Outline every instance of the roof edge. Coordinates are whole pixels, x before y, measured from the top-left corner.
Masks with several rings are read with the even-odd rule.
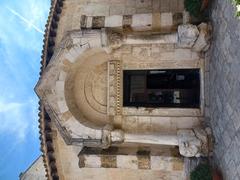
[[[54,151],[53,147],[52,140],[51,120],[43,106],[40,100],[39,103],[39,129],[41,146],[41,150],[45,169],[46,173],[46,177],[50,180],[58,180],[59,178],[57,171],[56,165],[56,161],[54,155]],[[51,4],[47,21],[45,28],[43,42],[43,46],[41,58],[40,78],[38,79],[41,79],[43,71],[44,71],[50,60],[53,54],[53,51],[55,46],[55,42],[54,38],[56,37],[57,33],[57,28],[60,17],[59,17],[61,13],[63,5],[64,0],[51,0]]]

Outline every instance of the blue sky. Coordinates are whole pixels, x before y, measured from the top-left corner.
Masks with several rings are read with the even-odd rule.
[[[50,0],[0,0],[0,148],[0,180],[13,180],[18,179],[19,173],[25,171],[28,167],[40,154],[40,148],[38,128],[38,100],[33,90],[34,87],[39,77],[40,61],[43,40],[43,33],[50,5]]]

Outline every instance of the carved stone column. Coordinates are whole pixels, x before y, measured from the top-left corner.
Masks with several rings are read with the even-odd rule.
[[[127,143],[151,145],[162,145],[179,146],[179,151],[182,156],[188,157],[192,157],[207,156],[209,152],[209,132],[206,130],[198,128],[196,129],[186,129],[178,130],[176,135],[166,134],[137,134],[125,133],[121,130],[119,129],[113,130],[112,131],[111,126],[106,126],[103,130],[102,136],[103,148],[107,148],[111,146],[113,144]]]
[[[171,145],[173,146],[178,145],[178,139],[176,135],[164,134],[132,134],[126,133],[124,137],[124,142],[127,143],[136,143],[156,145]]]

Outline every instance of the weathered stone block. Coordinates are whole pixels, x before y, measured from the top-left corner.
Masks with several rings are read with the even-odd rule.
[[[160,16],[160,23],[161,27],[169,27],[173,25],[173,16],[171,12],[167,13],[161,13]]]
[[[101,167],[106,168],[116,168],[117,166],[117,159],[116,155],[101,155]]]
[[[117,166],[118,168],[122,168],[127,169],[125,168],[132,169],[138,169],[138,160],[136,155],[118,155],[117,158]]]
[[[92,23],[93,17],[89,16],[87,18],[86,24],[86,28],[91,28],[92,27]]]
[[[123,18],[123,26],[130,26],[132,23],[132,15],[124,15]]]
[[[100,29],[98,28],[103,28],[105,24],[105,16],[94,16],[92,20],[92,28],[95,28]]]
[[[198,28],[200,32],[198,37],[193,47],[193,50],[198,52],[205,51],[209,48],[210,44],[210,34],[208,26],[206,23],[201,23],[198,27]]]
[[[158,30],[160,27],[161,29],[161,21],[160,23],[161,19],[160,15],[161,17],[160,13],[153,13],[152,18],[152,28]]]
[[[183,161],[177,158],[173,158],[172,161],[172,170],[175,171],[183,171],[184,169],[184,165]]]
[[[72,115],[70,111],[65,111],[67,112],[62,113],[61,119],[64,121],[66,121],[72,117]]]
[[[151,166],[152,170],[158,170],[167,171],[171,171],[172,169],[172,165],[170,161],[171,161],[171,157],[159,156],[151,156]]]
[[[86,15],[82,15],[81,18],[80,22],[81,28],[86,28],[87,26],[87,16]]]
[[[199,34],[199,30],[198,30],[197,26],[190,24],[186,24],[178,26],[178,46],[180,47],[187,48],[191,48],[194,44]]]
[[[151,29],[152,23],[152,14],[134,14],[132,17],[132,28],[136,30],[146,30]]]
[[[121,15],[112,15],[114,16],[109,16],[105,17],[105,27],[122,27],[123,23],[123,16]]]
[[[85,166],[83,167],[90,168],[100,168],[101,166],[101,160],[99,156],[95,155],[89,155],[91,156],[83,155],[85,156],[84,159],[84,164]]]
[[[150,155],[139,155],[137,156],[138,160],[138,169],[151,169],[151,166]]]

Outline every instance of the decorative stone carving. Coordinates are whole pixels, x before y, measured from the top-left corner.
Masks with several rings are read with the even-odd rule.
[[[191,130],[179,130],[178,133],[179,148],[180,154],[184,156],[189,157],[200,156],[198,155],[199,151],[199,147],[201,146],[201,141],[196,138],[193,131]]]
[[[107,124],[102,130],[102,148],[105,149],[111,146],[111,144],[116,144],[123,143],[124,141],[124,133],[123,131],[119,129],[113,130],[113,126],[109,124]]]
[[[109,47],[119,54],[119,59],[104,52],[103,45],[103,35],[105,32],[98,30],[85,30],[80,32],[71,32],[63,42],[55,54],[37,87],[38,95],[42,98],[44,105],[48,106],[47,111],[51,115],[51,119],[55,119],[60,130],[64,130],[64,139],[68,139],[68,144],[79,144],[83,143],[84,146],[106,148],[114,144],[124,143],[156,145],[179,145],[181,154],[188,157],[199,156],[207,148],[205,134],[201,131],[187,130],[179,131],[179,137],[175,134],[170,136],[167,134],[151,134],[151,129],[147,129],[150,125],[150,121],[145,121],[141,132],[149,132],[150,134],[146,135],[140,133],[135,135],[136,129],[132,129],[124,134],[121,126],[124,116],[163,116],[169,116],[171,111],[164,109],[164,115],[162,110],[138,108],[136,109],[130,108],[130,112],[122,107],[122,68],[127,69],[141,69],[183,67],[199,67],[200,63],[195,59],[199,59],[196,52],[192,52],[191,49],[175,48],[177,34],[156,36],[150,35],[141,39],[137,35],[125,41],[122,34],[107,30],[107,35],[105,47]],[[195,42],[199,30],[195,31],[195,26],[186,24],[182,31],[179,27],[180,36],[184,39],[178,41],[188,46]],[[124,43],[128,44],[130,48],[129,53],[132,57],[124,55],[119,47]],[[127,60],[127,66],[124,67],[124,60]],[[187,63],[181,60],[187,61],[191,60],[192,64]],[[194,117],[200,113],[194,113]],[[112,126],[104,126],[110,123]],[[158,55],[153,57],[154,53]],[[134,44],[130,47],[130,43]],[[115,130],[113,128],[121,128]]]
[[[112,143],[111,138],[111,132],[113,129],[113,127],[111,125],[107,124],[102,130],[102,139],[101,137],[102,141],[102,146],[100,146],[104,149],[108,149],[106,148],[110,147],[111,143]]]
[[[198,30],[197,26],[190,24],[182,24],[184,25],[179,25],[178,28],[178,46],[184,48],[191,48],[194,44],[199,34],[199,30]]]
[[[119,33],[109,30],[107,32],[107,45],[110,50],[111,53],[111,50],[117,49],[117,48],[121,47],[123,40],[123,35]]]
[[[187,130],[178,130],[177,135],[178,135],[178,139],[179,147],[180,154],[186,157],[193,157],[206,156],[208,152],[208,140],[207,136],[208,136],[206,131],[202,129],[191,129]]]
[[[210,36],[211,38],[210,34],[211,28],[208,24],[204,23],[200,23],[202,24],[198,25],[199,32],[200,32],[198,37],[192,49],[195,51],[199,52],[204,51],[205,51],[209,48],[210,44]]]
[[[114,116],[116,115],[120,115],[121,113],[121,100],[122,102],[121,92],[120,87],[121,89],[121,66],[120,61],[116,60],[113,60],[108,62],[108,83],[108,104],[108,115]]]
[[[67,33],[60,44],[56,49],[50,63],[43,74],[35,89],[45,107],[45,108],[52,120],[56,122],[57,127],[67,144],[80,144],[85,143],[89,140],[99,143],[98,142],[101,138],[101,130],[96,129],[97,123],[103,120],[101,127],[107,123],[108,123],[107,112],[107,65],[106,61],[108,60],[107,55],[101,47],[101,30],[86,30],[84,31],[74,31]],[[89,119],[97,120],[90,128]],[[84,108],[77,102],[77,98],[81,99],[80,101],[84,104]],[[94,55],[99,58],[98,59],[94,58]],[[74,95],[74,99],[70,97]]]
[[[174,146],[178,145],[179,147],[179,151],[182,156],[188,157],[192,157],[207,156],[209,153],[209,137],[210,133],[206,130],[198,128],[194,129],[184,129],[178,130],[177,135],[172,134],[140,134],[126,133],[120,129],[117,129],[113,130],[113,126],[111,125],[106,125],[102,130],[102,141],[101,148],[105,149],[110,147],[112,144],[127,143],[137,144],[154,145],[169,145]]]
[[[65,48],[69,50],[73,47],[74,47],[73,39],[72,38],[68,38],[67,40],[66,38],[65,47]]]
[[[111,132],[111,142],[116,143],[120,143],[124,142],[124,132],[122,130],[118,129],[119,130],[115,130]]]

